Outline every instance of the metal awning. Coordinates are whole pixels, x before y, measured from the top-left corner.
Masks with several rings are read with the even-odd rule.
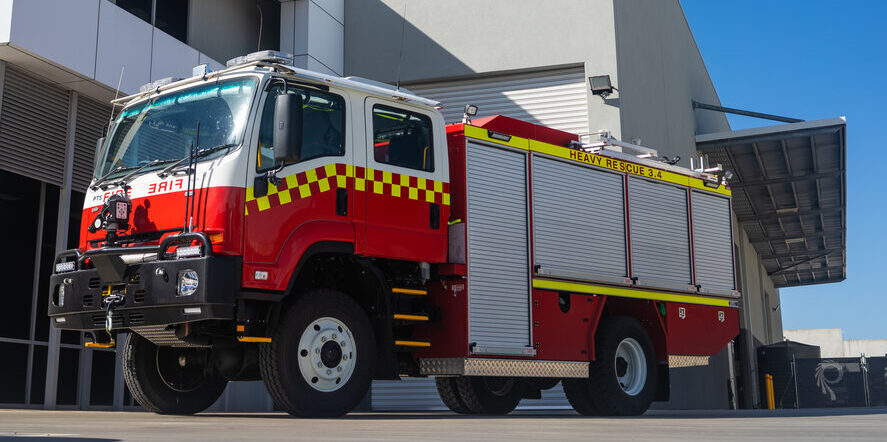
[[[719,163],[735,174],[729,183],[733,190],[733,208],[738,222],[747,234],[777,288],[843,281],[846,277],[846,122],[842,117],[829,119],[785,124],[767,127],[700,135],[696,137],[698,153],[707,154],[711,164]]]

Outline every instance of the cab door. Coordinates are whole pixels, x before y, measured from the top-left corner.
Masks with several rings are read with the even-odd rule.
[[[301,85],[289,86],[286,93],[301,94],[303,105],[302,144],[301,160],[296,163],[282,165],[274,162],[273,129],[273,114],[277,97],[284,93],[283,82],[271,82],[261,102],[250,146],[251,152],[247,174],[244,217],[244,262],[243,285],[247,287],[275,289],[285,288],[292,270],[307,247],[318,241],[353,241],[352,219],[354,199],[349,194],[346,177],[352,161],[347,121],[350,116],[346,111],[348,95],[334,90],[316,89]],[[274,170],[279,183],[268,182],[267,174]]]
[[[365,104],[366,138],[366,168],[358,168],[355,183],[357,190],[363,190],[366,196],[365,255],[413,261],[442,262],[446,259],[446,236],[449,213],[449,190],[446,149],[442,118],[438,113],[405,104],[367,98]]]

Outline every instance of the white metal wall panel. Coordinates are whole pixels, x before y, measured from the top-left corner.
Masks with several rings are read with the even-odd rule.
[[[624,179],[623,175],[575,165],[535,155],[532,162],[534,247],[535,258],[534,264],[550,270],[562,270],[612,276],[627,276],[626,249],[624,215]]]
[[[734,290],[734,282],[732,236],[730,205],[730,198],[699,192],[692,192],[691,197],[693,228],[693,241],[695,261],[696,282],[704,288]]]
[[[433,376],[426,378],[404,378],[398,381],[373,381],[371,389],[371,406],[373,411],[433,411],[448,410],[439,397]],[[542,399],[523,399],[516,408],[525,410],[540,409],[571,409],[561,385],[557,384],[554,388],[542,391]]]
[[[632,276],[647,281],[662,281],[671,283],[692,284],[690,256],[687,193],[685,189],[662,183],[648,181],[640,178],[629,177],[629,208]]]
[[[506,74],[489,77],[450,81],[433,82],[409,85],[409,90],[421,96],[440,101],[444,106],[442,112],[447,123],[460,122],[465,104],[474,104],[480,106],[477,118],[495,115],[503,115],[573,133],[589,133],[588,110],[588,89],[583,67],[570,68],[518,74]]]
[[[96,142],[101,137],[110,117],[111,108],[96,101],[80,96],[78,97],[77,118],[75,132],[75,148],[72,175],[72,189],[83,192],[90,183],[93,173]]]
[[[529,345],[529,275],[526,170],[526,154],[475,144],[468,142],[467,147],[467,192],[469,340],[480,345],[514,347],[523,347]]]
[[[69,97],[66,91],[50,84],[38,80],[7,64],[3,83],[2,104],[0,111],[0,168],[12,172],[60,186],[63,179],[65,155]]]
[[[373,381],[371,389],[371,406],[373,411],[421,411],[448,410],[439,397],[434,378],[404,378],[398,381]]]

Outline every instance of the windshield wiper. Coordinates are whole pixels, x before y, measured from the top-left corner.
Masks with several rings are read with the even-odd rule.
[[[100,187],[104,190],[111,187],[122,186],[126,184],[133,177],[146,168],[175,160],[161,160],[157,159],[148,163],[138,166],[124,167],[122,166],[115,169],[108,174],[97,181],[92,187],[95,190]],[[101,184],[108,180],[109,175],[126,170],[132,170],[132,171],[120,179],[114,182],[103,185]]]
[[[200,158],[209,154],[220,150],[227,149],[237,146],[237,143],[228,143],[208,148],[198,150],[194,156],[195,159]],[[170,171],[174,169],[190,159],[190,155],[180,159],[157,173],[160,178],[166,178],[166,176],[170,175]]]

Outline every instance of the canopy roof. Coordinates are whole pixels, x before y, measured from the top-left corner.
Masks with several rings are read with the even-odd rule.
[[[793,123],[753,129],[698,135],[696,139],[698,153],[708,155],[711,164],[719,163],[735,174],[729,183],[733,190],[733,207],[739,224],[748,236],[777,288],[843,281],[846,277],[846,120],[842,117],[822,120]]]

